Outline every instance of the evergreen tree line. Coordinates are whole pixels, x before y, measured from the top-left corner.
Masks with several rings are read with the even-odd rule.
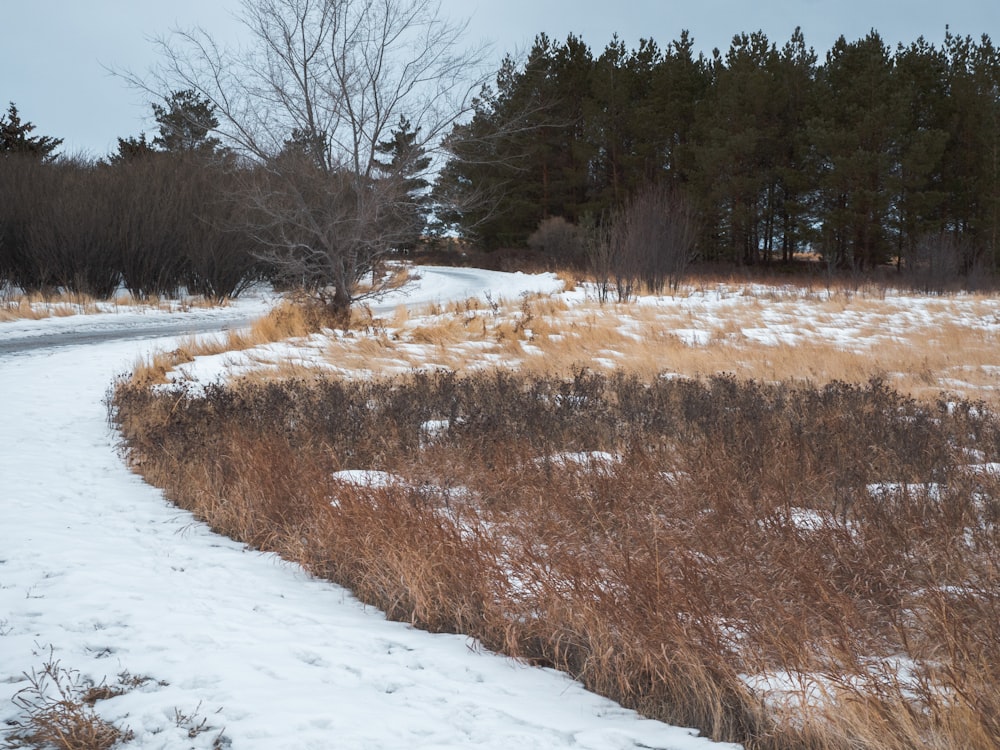
[[[540,35],[523,64],[508,57],[476,103],[473,118],[453,128],[445,143],[448,156],[432,189],[425,179],[431,163],[405,117],[375,151],[363,179],[328,161],[329,146],[314,133],[292,131],[277,152],[251,162],[224,148],[214,136],[219,124],[209,101],[193,91],[177,91],[152,107],[159,134],[119,139],[117,152],[102,160],[56,157],[60,139],[35,135],[13,104],[0,119],[0,279],[25,289],[64,288],[103,295],[123,285],[136,295],[171,294],[181,287],[215,297],[231,296],[259,277],[322,288],[344,275],[348,284],[378,270],[354,256],[379,260],[388,249],[413,247],[425,232],[431,204],[436,221],[489,248],[531,246],[562,263],[589,264],[606,290],[626,298],[639,283],[658,288],[675,281],[693,259],[747,265],[788,262],[809,251],[831,268],[867,271],[889,262],[933,284],[949,278],[995,275],[1000,268],[1000,54],[986,35],[978,41],[947,32],[940,47],[923,39],[890,50],[876,31],[851,43],[841,37],[821,62],[798,29],[781,48],[760,32],[735,36],[726,54],[697,55],[686,32],[664,48],[647,39],[631,50],[615,37],[598,56],[575,35],[560,44]],[[339,234],[357,234],[350,253],[328,252],[330,263],[312,261]]]
[[[577,36],[558,44],[540,35],[522,65],[506,58],[492,87],[483,91],[471,121],[454,129],[447,144],[451,154],[435,189],[442,207],[474,192],[491,200],[465,202],[480,209],[458,213],[440,209],[442,218],[489,247],[520,246],[555,216],[583,229],[605,225],[651,186],[669,190],[680,213],[696,221],[695,250],[699,259],[749,265],[790,261],[800,252],[815,252],[832,268],[867,270],[888,262],[936,276],[1000,270],[1000,54],[986,35],[979,42],[947,32],[941,47],[923,40],[891,50],[876,31],[852,43],[841,37],[821,62],[799,29],[779,48],[761,32],[735,36],[728,51],[698,56],[687,32],[663,48],[649,39],[630,51],[615,37],[598,56]],[[578,255],[593,251],[594,241],[573,244]]]

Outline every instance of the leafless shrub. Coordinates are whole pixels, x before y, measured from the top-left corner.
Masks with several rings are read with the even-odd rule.
[[[584,236],[585,250],[587,261],[588,269],[593,275],[597,291],[598,300],[603,304],[609,300],[612,286],[612,280],[614,273],[614,258],[612,244],[611,222],[605,219],[599,220],[589,215],[581,223],[581,230]]]
[[[19,746],[43,748],[55,747],[61,750],[106,750],[132,739],[132,732],[128,728],[122,729],[105,721],[92,709],[96,701],[119,695],[124,691],[101,685],[95,685],[74,670],[62,668],[58,660],[50,658],[40,671],[33,670],[27,677],[29,685],[14,696],[14,702],[24,715],[23,719],[16,720],[8,738]]]
[[[619,300],[624,301],[631,297],[638,285],[643,284],[649,291],[660,292],[666,287],[676,288],[694,257],[694,249],[697,232],[694,211],[679,191],[664,185],[655,185],[637,193],[615,217],[610,239],[612,269]]]
[[[219,134],[240,156],[258,167],[238,195],[250,209],[247,228],[260,243],[258,254],[276,267],[284,279],[298,282],[321,295],[339,322],[345,321],[361,281],[395,249],[411,243],[422,228],[423,217],[414,194],[430,172],[444,136],[471,107],[485,75],[481,74],[482,50],[461,48],[464,25],[449,22],[432,0],[389,0],[377,3],[248,0],[239,12],[250,42],[239,51],[222,48],[205,30],[178,31],[158,42],[163,60],[153,85],[130,73],[129,80],[143,90],[191,90],[211,105],[220,123]],[[394,140],[396,145],[389,159],[382,145]],[[363,294],[379,292],[370,286]]]
[[[12,156],[6,159],[0,174],[0,269],[10,283],[26,291],[38,291],[54,285],[51,260],[35,253],[31,236],[32,228],[50,218],[49,214],[54,210],[57,178],[56,172],[34,159]]]
[[[562,266],[577,266],[583,254],[583,238],[578,227],[570,223],[560,215],[542,220],[535,232],[528,239],[528,246],[532,249]]]
[[[36,277],[33,285],[39,288],[54,288],[106,298],[112,295],[119,285],[120,273],[108,219],[111,200],[105,175],[96,164],[80,160],[61,159],[54,163],[44,164],[30,176],[26,175],[38,192],[31,212],[24,223],[22,250]]]
[[[261,273],[248,236],[235,230],[242,225],[241,207],[226,199],[232,177],[216,165],[200,163],[187,156],[154,153],[109,165],[78,159],[62,159],[49,163],[8,158],[0,172],[0,276],[26,291],[64,290],[104,298],[112,297],[122,282],[136,298],[175,295],[181,286],[215,300],[237,295]]]
[[[925,235],[918,240],[904,259],[904,275],[914,289],[928,293],[941,293],[960,284],[962,272],[962,253],[955,239],[948,232],[934,235]]]

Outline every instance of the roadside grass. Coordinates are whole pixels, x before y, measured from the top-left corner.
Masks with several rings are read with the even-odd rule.
[[[67,317],[77,315],[90,315],[125,309],[151,309],[172,312],[179,312],[219,306],[219,301],[197,296],[174,300],[153,296],[138,298],[126,293],[116,295],[113,299],[102,299],[78,292],[37,292],[25,293],[7,288],[0,293],[0,323],[18,320],[39,320],[52,317]]]
[[[36,320],[51,317],[65,317],[78,314],[93,314],[100,311],[97,300],[87,295],[76,293],[64,293],[56,295],[44,295],[38,292],[29,294],[8,292],[0,296],[0,322],[24,319]]]
[[[132,379],[118,382],[109,407],[132,467],[219,532],[299,562],[315,574],[339,582],[392,617],[432,631],[468,633],[493,650],[569,672],[591,688],[645,714],[753,748],[994,748],[1000,741],[1000,471],[1000,420],[980,402],[912,399],[878,379],[862,384],[764,381],[727,375],[692,379],[578,369],[570,375],[490,368],[465,372],[414,372],[390,378],[243,380],[196,391],[152,389]],[[391,481],[379,484],[345,480],[342,470],[388,471]],[[526,340],[524,314],[504,322],[517,342]]]
[[[179,365],[193,361],[195,357],[242,351],[270,343],[307,336],[322,329],[322,316],[310,305],[285,299],[264,316],[256,320],[246,329],[232,330],[216,336],[185,337],[176,349],[165,351],[157,351],[136,361],[130,376],[134,382],[150,385],[169,383],[169,374]]]

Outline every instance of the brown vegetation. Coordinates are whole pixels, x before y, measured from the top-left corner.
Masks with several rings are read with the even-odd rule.
[[[0,292],[0,323],[15,320],[37,320],[53,317],[64,317],[104,313],[121,308],[132,309],[136,308],[161,310],[171,312],[185,312],[195,308],[207,308],[221,305],[219,300],[198,296],[172,300],[153,295],[141,299],[125,293],[108,300],[100,300],[88,294],[69,291],[54,291],[23,293],[9,290]]]
[[[627,370],[651,379],[661,374],[699,378],[724,373],[771,382],[790,380],[821,385],[834,381],[861,383],[881,377],[906,395],[933,400],[943,391],[995,404],[1000,393],[1000,368],[995,321],[1000,317],[1000,307],[995,298],[973,295],[905,297],[876,287],[859,291],[790,286],[743,286],[706,283],[682,286],[674,296],[630,304],[567,301],[560,297],[531,296],[512,301],[469,300],[417,310],[400,309],[380,318],[363,309],[355,311],[350,334],[312,341],[310,357],[319,367],[353,375],[394,375],[415,369],[442,368],[464,373],[497,363],[540,374],[567,377],[581,367]],[[247,355],[255,364],[249,375],[258,378],[310,376],[308,361],[292,366],[282,357],[262,348]],[[248,349],[249,340],[229,348]]]
[[[326,312],[318,306],[302,300],[295,302],[286,300],[275,307],[266,315],[252,323],[248,329],[231,330],[220,336],[188,337],[177,348],[169,351],[158,351],[136,362],[131,375],[131,381],[147,385],[162,384],[169,382],[169,374],[179,365],[193,361],[194,357],[241,351],[265,344],[308,335],[321,329],[326,319]]]
[[[997,512],[1000,478],[984,464],[1000,456],[1000,421],[979,404],[911,401],[875,380],[867,385],[767,385],[723,376],[702,381],[579,372],[569,379],[488,370],[463,377],[444,372],[377,381],[304,380],[208,387],[203,395],[152,391],[133,381],[118,384],[111,409],[135,468],[222,533],[298,561],[314,573],[342,583],[391,616],[431,630],[469,633],[490,648],[569,671],[588,686],[656,718],[699,728],[711,736],[762,748],[993,748],[1000,740],[1000,602]],[[384,470],[397,479],[381,488],[345,481],[335,472],[345,469]]]
[[[133,676],[123,671],[115,685],[95,684],[73,670],[63,668],[51,655],[40,670],[34,670],[27,677],[29,685],[15,695],[14,702],[22,712],[23,718],[13,721],[7,729],[7,739],[14,747],[53,748],[60,750],[107,750],[132,739],[135,735],[127,728],[121,728],[102,719],[93,708],[97,702],[118,696],[145,683],[149,678]]]

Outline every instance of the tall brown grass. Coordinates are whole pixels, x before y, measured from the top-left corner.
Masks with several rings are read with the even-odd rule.
[[[25,319],[36,320],[51,317],[64,317],[77,314],[90,314],[98,312],[97,300],[88,295],[76,292],[69,292],[61,294],[44,294],[35,292],[30,294],[14,293],[0,295],[0,322]]]
[[[187,337],[176,348],[168,351],[157,351],[136,361],[130,376],[133,381],[147,385],[162,384],[169,382],[169,375],[179,365],[193,361],[195,357],[247,350],[264,344],[307,336],[322,329],[326,317],[315,306],[298,301],[286,300],[255,321],[248,328],[228,331],[220,336]]]
[[[500,370],[459,376],[449,372],[353,382],[323,379],[208,386],[203,394],[155,392],[134,381],[119,383],[110,406],[131,462],[146,478],[220,531],[258,548],[273,550],[353,589],[361,599],[428,630],[469,633],[491,649],[570,672],[587,686],[658,719],[697,727],[710,736],[759,748],[993,748],[1000,742],[1000,537],[1000,476],[966,466],[1000,457],[1000,421],[979,403],[911,400],[876,380],[864,385],[765,384],[726,376],[693,381],[577,371],[570,379]],[[385,487],[366,487],[336,479],[341,469],[384,470],[399,478]]]

